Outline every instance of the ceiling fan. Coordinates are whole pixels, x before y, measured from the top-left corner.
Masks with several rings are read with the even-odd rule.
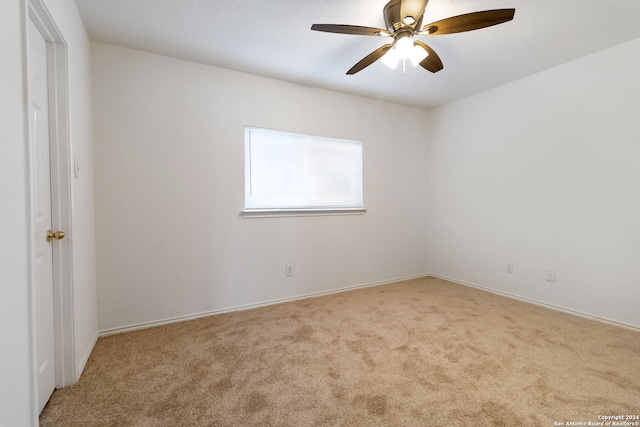
[[[396,67],[400,59],[404,62],[409,58],[414,66],[418,64],[430,72],[435,73],[443,69],[442,62],[434,50],[420,40],[413,40],[413,36],[432,36],[464,32],[488,27],[512,20],[516,9],[498,9],[475,12],[451,17],[430,23],[423,26],[422,21],[428,0],[391,0],[384,6],[383,14],[387,30],[377,28],[349,25],[323,24],[313,24],[311,30],[344,34],[391,37],[394,41],[380,47],[365,57],[352,67],[346,74],[351,75],[360,71],[381,58],[384,63],[392,68]]]

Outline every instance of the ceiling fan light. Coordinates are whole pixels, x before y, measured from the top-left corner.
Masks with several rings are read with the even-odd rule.
[[[405,36],[400,38],[397,42],[395,48],[398,54],[400,59],[406,59],[410,57],[413,49],[413,42],[409,36]]]
[[[418,65],[418,64],[428,56],[428,52],[424,49],[418,45],[414,45],[411,51],[410,58],[411,63],[414,67]]]
[[[399,56],[395,49],[391,49],[381,58],[381,62],[387,66],[392,69],[396,68],[399,62],[400,57]]]

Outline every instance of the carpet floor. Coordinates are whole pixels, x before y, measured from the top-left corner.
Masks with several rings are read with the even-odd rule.
[[[580,318],[434,278],[423,278],[221,315],[100,338],[77,385],[56,391],[40,416],[40,426],[464,426],[559,426],[571,422],[607,424],[600,416],[640,415],[640,333]]]

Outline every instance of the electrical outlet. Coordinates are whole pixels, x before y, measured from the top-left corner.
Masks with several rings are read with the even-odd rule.
[[[513,264],[509,263],[507,264],[506,265],[505,272],[509,274],[513,274]]]
[[[291,265],[286,265],[285,270],[285,277],[292,277],[293,275],[293,266]]]
[[[554,270],[548,269],[550,270],[546,270],[545,277],[546,277],[546,281],[551,282],[556,282],[556,271]]]

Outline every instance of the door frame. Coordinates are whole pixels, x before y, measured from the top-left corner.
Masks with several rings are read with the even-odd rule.
[[[31,20],[38,29],[47,43],[47,69],[49,92],[49,112],[52,224],[52,229],[64,231],[69,237],[53,247],[53,270],[54,328],[56,388],[60,388],[74,384],[77,380],[74,334],[73,261],[72,243],[73,239],[72,220],[72,162],[69,123],[68,56],[66,43],[54,20],[42,0],[26,0],[27,13],[26,20]],[[34,156],[29,130],[27,125],[27,136],[29,166],[30,236],[31,256],[30,274],[31,340],[33,373],[33,392],[37,399],[37,344],[36,329],[35,266],[33,262],[35,253],[33,245],[34,237],[33,211],[34,205]],[[27,72],[25,63],[25,76]]]

